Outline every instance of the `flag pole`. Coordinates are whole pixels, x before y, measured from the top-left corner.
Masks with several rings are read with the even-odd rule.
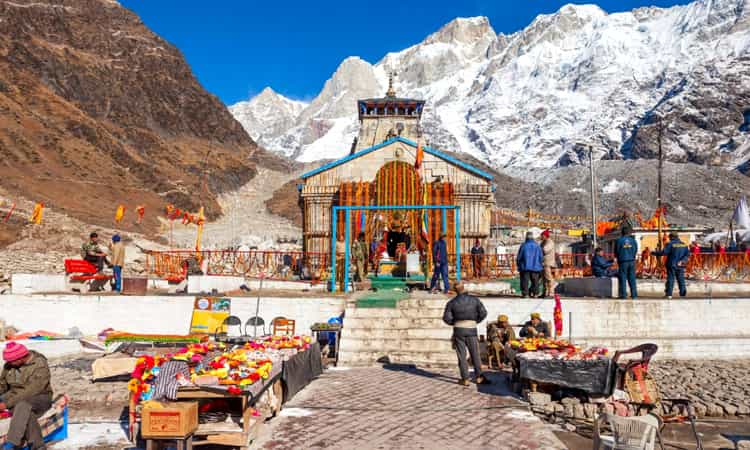
[[[657,209],[658,213],[657,236],[657,249],[661,251],[662,245],[662,236],[663,232],[662,227],[663,220],[662,216],[664,211],[662,205],[662,183],[663,161],[662,138],[663,127],[662,124],[661,117],[657,115],[658,131],[657,137],[658,143],[658,163],[657,186]]]

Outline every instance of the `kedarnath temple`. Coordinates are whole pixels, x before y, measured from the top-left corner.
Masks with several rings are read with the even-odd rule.
[[[304,212],[304,248],[305,252],[326,253],[331,252],[332,234],[332,212],[334,206],[410,206],[439,205],[460,207],[458,230],[460,239],[461,252],[467,252],[477,237],[484,243],[489,236],[491,210],[494,205],[492,175],[424,144],[419,127],[425,101],[398,97],[393,89],[392,78],[386,97],[358,100],[360,130],[349,155],[304,174],[300,191]],[[442,231],[447,233],[448,253],[456,253],[455,211],[450,209],[421,210],[417,209],[398,210],[351,210],[351,239],[364,231],[368,243],[381,239],[386,232],[400,236],[408,251],[426,251]],[[343,211],[338,211],[336,235],[343,236],[345,224]]]

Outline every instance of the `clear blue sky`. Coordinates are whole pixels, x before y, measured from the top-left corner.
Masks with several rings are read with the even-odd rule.
[[[382,0],[375,2],[368,0],[303,0],[226,0],[213,2],[176,0],[121,0],[122,5],[136,12],[150,28],[181,50],[201,83],[228,104],[248,98],[269,85],[278,92],[296,99],[309,99],[316,95],[344,57],[356,55],[374,64],[390,51],[397,51],[417,43],[455,17],[487,16],[496,32],[510,33],[526,27],[539,13],[552,13],[570,1],[544,0]],[[664,7],[689,2],[685,0],[603,0],[596,3],[609,13],[651,5]]]

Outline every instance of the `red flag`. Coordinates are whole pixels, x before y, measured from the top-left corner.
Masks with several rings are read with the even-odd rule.
[[[554,321],[555,333],[557,337],[562,336],[563,332],[563,320],[562,313],[561,300],[559,294],[555,294],[554,298],[555,302],[554,311],[553,315]]]
[[[7,222],[13,213],[16,206],[15,202],[14,204],[13,202],[8,212],[3,221],[4,223]]]

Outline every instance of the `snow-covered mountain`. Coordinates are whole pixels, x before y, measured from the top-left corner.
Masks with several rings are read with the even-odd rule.
[[[345,59],[314,100],[306,105],[264,92],[251,100],[230,108],[252,137],[267,148],[302,161],[336,158],[346,154],[357,131],[355,99],[384,95],[388,73],[395,70],[397,95],[427,99],[422,124],[430,144],[441,149],[466,152],[510,173],[578,163],[585,152],[577,143],[591,143],[600,159],[649,158],[656,156],[657,116],[662,118],[662,140],[667,157],[676,162],[688,161],[744,168],[750,156],[750,0],[698,0],[687,5],[663,9],[651,7],[610,15],[595,5],[566,5],[554,14],[538,16],[527,28],[509,35],[495,33],[486,17],[455,19],[417,45],[388,55],[374,65],[355,57]]]

